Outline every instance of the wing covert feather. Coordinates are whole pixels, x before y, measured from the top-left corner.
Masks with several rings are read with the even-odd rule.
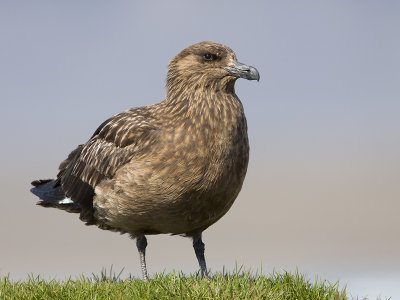
[[[58,178],[67,196],[80,205],[83,209],[92,209],[92,204],[95,186],[102,180],[107,178],[109,179],[113,177],[118,169],[130,161],[134,156],[139,154],[146,148],[157,142],[157,135],[158,127],[155,120],[151,118],[146,112],[140,109],[132,109],[119,114],[105,121],[95,132],[87,143],[79,146],[70,154],[66,160],[61,163]]]

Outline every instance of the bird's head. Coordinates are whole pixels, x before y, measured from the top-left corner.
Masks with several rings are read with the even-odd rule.
[[[167,86],[167,93],[172,92],[179,93],[183,89],[192,88],[196,89],[201,88],[210,90],[214,89],[219,90],[234,91],[234,83],[238,78],[242,78],[250,80],[259,80],[260,76],[256,68],[238,62],[235,54],[230,48],[224,45],[212,42],[200,42],[185,49],[172,59],[168,65]]]

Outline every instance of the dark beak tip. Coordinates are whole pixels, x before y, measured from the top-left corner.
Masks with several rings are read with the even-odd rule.
[[[251,66],[250,68],[250,72],[253,80],[257,80],[258,83],[260,79],[260,77],[259,73],[257,69]]]

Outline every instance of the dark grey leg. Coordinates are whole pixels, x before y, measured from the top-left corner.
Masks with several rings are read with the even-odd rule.
[[[205,245],[202,240],[201,235],[201,234],[198,235],[193,237],[193,245],[197,259],[198,260],[201,271],[201,276],[204,277],[204,276],[209,277],[207,270],[205,258],[204,253],[205,249]]]
[[[139,254],[143,280],[146,281],[149,279],[148,277],[146,265],[145,256],[145,250],[147,246],[147,240],[145,236],[143,235],[136,237],[136,244]]]

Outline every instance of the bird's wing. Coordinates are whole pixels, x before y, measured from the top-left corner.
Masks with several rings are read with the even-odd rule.
[[[133,109],[117,115],[107,120],[101,124],[86,144],[78,146],[75,150],[71,152],[67,159],[61,163],[58,176],[58,181],[66,195],[75,203],[79,205],[83,210],[92,208],[92,204],[95,186],[104,179],[109,179],[113,177],[118,169],[129,161],[135,156],[145,151],[147,147],[151,147],[157,140],[158,126],[155,125],[143,109]]]

